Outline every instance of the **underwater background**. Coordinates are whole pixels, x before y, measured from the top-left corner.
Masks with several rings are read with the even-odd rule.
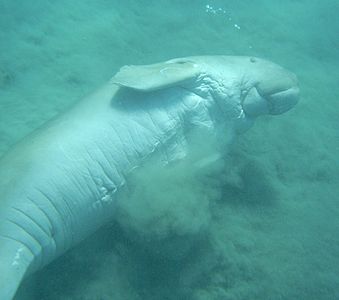
[[[126,300],[185,299],[189,300],[282,299],[339,299],[339,2],[335,0],[222,0],[72,0],[33,0],[0,0],[0,157],[15,143],[50,119],[62,112],[106,81],[122,66],[128,64],[147,64],[178,57],[197,55],[254,55],[271,60],[296,73],[300,81],[301,99],[294,109],[280,116],[259,118],[254,127],[236,140],[224,158],[200,176],[193,173],[188,163],[179,166],[181,172],[169,170],[159,178],[151,169],[148,177],[135,178],[150,187],[148,191],[137,191],[123,209],[127,212],[124,219],[119,218],[27,280],[18,293],[17,299],[103,299]]]

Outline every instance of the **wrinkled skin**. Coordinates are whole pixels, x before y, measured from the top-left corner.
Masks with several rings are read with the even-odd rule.
[[[67,113],[51,121],[18,144],[0,161],[0,300],[12,299],[23,278],[29,274],[40,269],[106,223],[112,218],[120,191],[128,184],[128,175],[157,153],[161,153],[163,161],[170,161],[182,158],[187,154],[186,149],[190,141],[189,134],[191,130],[207,130],[221,139],[225,127],[235,135],[249,128],[257,116],[265,114],[279,115],[296,105],[299,93],[296,76],[271,62],[255,58],[243,57],[208,56],[176,59],[155,65],[124,67],[113,79],[92,95],[81,101]]]

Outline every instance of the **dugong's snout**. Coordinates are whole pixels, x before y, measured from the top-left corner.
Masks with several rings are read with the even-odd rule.
[[[243,108],[246,114],[255,117],[264,114],[278,115],[288,111],[296,105],[299,99],[299,92],[298,81],[296,75],[273,63],[263,60],[259,60],[256,67],[253,72],[253,75],[256,80],[251,89],[247,93],[242,103]]]
[[[292,108],[297,104],[299,97],[299,88],[297,87],[291,87],[289,89],[269,95],[266,99],[267,99],[269,108],[269,113],[272,115],[277,115],[286,112]]]

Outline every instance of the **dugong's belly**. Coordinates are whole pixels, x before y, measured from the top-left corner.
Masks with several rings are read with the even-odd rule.
[[[32,252],[35,258],[31,270],[37,269],[46,264],[99,227],[112,215],[114,202],[117,190],[124,184],[124,175],[122,170],[131,166],[131,162],[121,158],[119,165],[114,162],[120,157],[110,158],[110,152],[105,148],[101,147],[99,139],[93,139],[84,143],[86,133],[90,135],[89,130],[84,130],[82,137],[80,132],[71,140],[67,140],[67,137],[59,138],[42,147],[36,147],[36,154],[22,153],[22,158],[18,157],[14,160],[8,157],[8,163],[2,165],[0,177],[4,178],[9,173],[6,180],[6,186],[1,186],[1,190],[5,196],[0,200],[6,202],[5,208],[2,207],[0,214],[0,235],[7,236],[20,242]]]
[[[7,236],[20,242],[28,248],[35,258],[31,267],[32,271],[45,265],[102,225],[114,214],[114,206],[118,191],[124,186],[127,174],[132,168],[137,166],[137,155],[136,144],[131,141],[123,141],[128,135],[121,136],[118,131],[102,127],[99,133],[96,128],[89,126],[74,136],[61,135],[46,145],[40,147],[35,146],[34,152],[30,153],[30,147],[24,147],[27,152],[17,153],[22,157],[6,157],[7,163],[2,164],[0,177],[7,179],[0,189],[4,196],[1,200],[7,205],[0,211],[0,235]],[[144,151],[151,150],[151,145],[144,145]]]

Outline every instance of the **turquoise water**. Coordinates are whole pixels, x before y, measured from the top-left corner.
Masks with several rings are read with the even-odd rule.
[[[301,100],[295,109],[281,116],[260,118],[251,130],[237,139],[221,165],[210,170],[208,175],[197,179],[184,164],[180,176],[170,170],[152,186],[152,196],[142,194],[137,210],[129,209],[128,220],[117,220],[25,282],[16,299],[113,299],[117,300],[164,299],[233,299],[339,299],[339,101],[339,17],[339,4],[336,0],[235,1],[153,0],[35,1],[0,0],[0,156],[13,144],[99,86],[125,64],[145,64],[183,56],[213,54],[259,56],[273,61],[296,73],[300,82]],[[156,229],[153,222],[162,215],[167,215]],[[178,181],[187,183],[178,189]],[[198,183],[203,180],[203,188]]]

